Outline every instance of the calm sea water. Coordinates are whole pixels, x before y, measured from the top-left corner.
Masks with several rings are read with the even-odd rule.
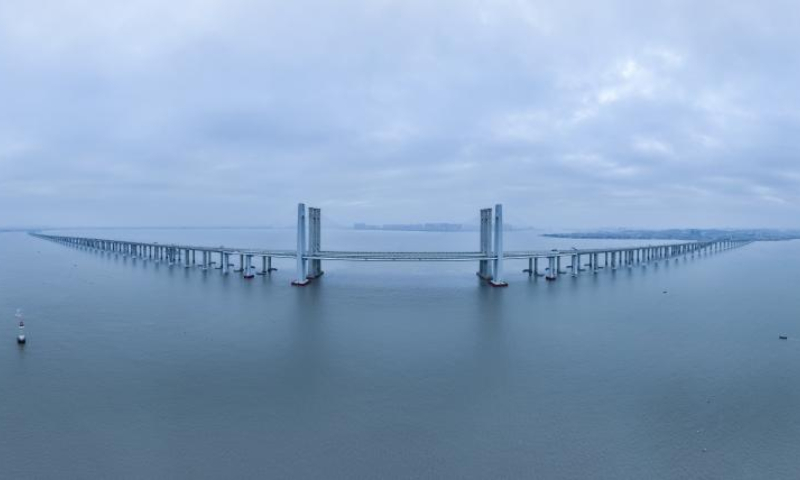
[[[523,262],[507,264],[509,289],[493,289],[478,281],[473,264],[324,263],[325,276],[308,288],[291,288],[292,261],[275,261],[280,271],[252,280],[68,248],[21,234],[0,234],[0,478],[629,478],[798,478],[800,467],[800,242],[760,243],[716,255],[675,260],[658,265],[547,282],[522,275]],[[475,249],[478,233],[361,232],[325,230],[325,248],[426,249]],[[292,247],[293,232],[286,230],[116,230],[71,233],[159,241],[190,241],[195,244]],[[621,244],[617,242],[546,239],[517,231],[507,237],[507,249]],[[18,349],[14,310],[24,308],[29,344]]]

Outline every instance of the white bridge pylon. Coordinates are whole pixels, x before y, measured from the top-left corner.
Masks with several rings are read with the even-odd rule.
[[[503,278],[503,263],[504,257],[503,244],[504,246],[503,237],[504,232],[503,219],[502,204],[498,204],[493,208],[485,208],[480,210],[480,252],[487,258],[484,260],[480,260],[477,275],[483,279],[488,281],[490,285],[494,286],[503,287],[508,285]]]
[[[321,209],[312,207],[308,208],[308,215],[306,215],[306,207],[304,203],[298,204],[297,223],[297,236],[296,243],[297,247],[296,256],[296,279],[292,281],[292,285],[299,286],[305,286],[313,279],[317,278],[324,273],[321,268],[321,260],[319,257],[321,250]]]
[[[305,203],[299,203],[297,212],[296,267],[296,277],[291,285],[300,286],[308,285],[311,280],[320,276],[324,273],[321,268],[322,257],[327,253],[343,256],[339,258],[346,259],[347,252],[323,252],[321,248],[321,209],[309,207],[307,212]],[[504,232],[502,204],[498,204],[493,208],[480,209],[480,250],[475,257],[480,258],[478,276],[488,281],[490,285],[498,287],[508,286],[503,277],[504,246],[503,238]],[[359,259],[359,253],[363,254],[361,260],[378,260],[381,253],[387,254],[385,260],[414,260],[414,252],[351,252],[350,259]],[[419,261],[426,259],[436,260],[459,259],[458,253],[470,254],[473,252],[439,252],[439,258],[433,259],[429,257],[436,252],[417,252]],[[393,258],[388,258],[393,254],[397,255]],[[449,258],[447,254],[456,254]]]

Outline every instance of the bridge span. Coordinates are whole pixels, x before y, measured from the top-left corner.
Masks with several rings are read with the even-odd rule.
[[[323,274],[322,261],[433,262],[445,261],[478,262],[477,275],[493,286],[507,286],[504,275],[505,260],[527,260],[527,268],[522,272],[552,281],[565,274],[576,276],[583,272],[595,274],[604,269],[630,268],[677,257],[717,252],[743,246],[751,242],[729,239],[609,248],[504,251],[503,209],[501,204],[480,210],[480,230],[479,249],[475,251],[432,251],[424,252],[402,251],[334,251],[321,249],[321,209],[298,204],[296,248],[292,250],[201,246],[195,245],[167,244],[47,234],[42,232],[30,232],[32,236],[66,245],[167,263],[171,266],[182,266],[186,268],[219,269],[224,275],[230,272],[241,273],[245,279],[258,275],[269,275],[277,269],[272,266],[272,258],[291,258],[296,260],[296,273],[292,285],[303,286]],[[253,263],[261,260],[260,271]],[[540,262],[546,265],[540,270]],[[238,257],[238,263],[232,261]]]

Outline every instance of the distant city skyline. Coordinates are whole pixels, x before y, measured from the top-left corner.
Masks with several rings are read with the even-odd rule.
[[[480,228],[476,225],[467,225],[441,222],[431,223],[401,224],[369,224],[361,222],[356,222],[352,227],[357,230],[384,230],[407,231],[422,231],[455,232],[463,231],[468,229],[475,230]]]

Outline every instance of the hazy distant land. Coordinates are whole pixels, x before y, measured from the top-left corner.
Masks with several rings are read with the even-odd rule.
[[[800,239],[800,230],[758,229],[668,229],[654,230],[620,229],[618,230],[606,230],[560,233],[542,234],[547,237],[582,239],[600,239],[685,240],[703,240],[726,239],[738,240],[771,241]]]

